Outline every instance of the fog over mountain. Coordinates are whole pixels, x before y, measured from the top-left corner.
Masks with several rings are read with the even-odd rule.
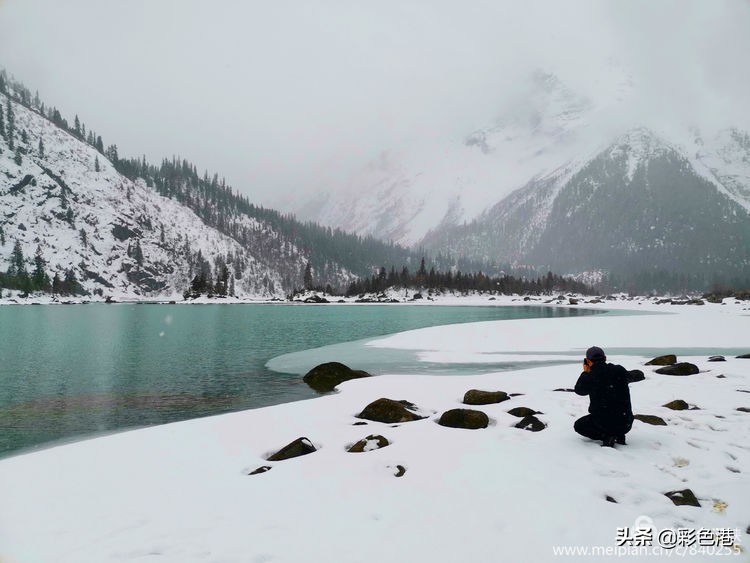
[[[116,140],[123,156],[146,155],[152,162],[176,153],[226,176],[229,182],[256,201],[294,210],[311,194],[348,184],[382,154],[429,154],[447,142],[462,143],[468,135],[513,112],[529,77],[536,69],[556,75],[569,89],[598,104],[611,98],[624,77],[635,86],[628,111],[664,128],[694,123],[703,128],[748,127],[744,107],[750,78],[742,71],[744,54],[750,51],[750,5],[745,2],[550,2],[389,2],[376,4],[275,2],[135,0],[125,4],[108,0],[5,0],[0,3],[0,51],[5,68],[24,82],[35,86],[49,102],[96,125],[105,138]]]

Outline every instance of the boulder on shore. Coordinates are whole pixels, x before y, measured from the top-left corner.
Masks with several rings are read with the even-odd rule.
[[[684,376],[696,374],[700,371],[696,365],[686,362],[683,362],[663,367],[655,370],[655,372],[663,375]]]
[[[634,419],[638,420],[644,423],[652,425],[661,425],[666,426],[667,424],[662,418],[655,415],[634,414]]]
[[[680,399],[676,399],[667,403],[661,406],[674,410],[685,410],[689,409],[689,404],[685,401]]]
[[[632,370],[628,371],[628,375],[627,378],[629,383],[639,382],[645,380],[645,376],[642,370]]]
[[[545,429],[547,425],[532,415],[525,417],[514,426],[518,428],[534,432],[537,432]]]
[[[317,451],[308,438],[302,437],[292,442],[274,454],[267,458],[268,461],[281,461],[309,454]]]
[[[347,366],[339,362],[328,362],[317,366],[313,368],[303,377],[303,381],[316,391],[321,392],[330,392],[338,385],[345,381],[358,378],[369,377],[372,375],[362,370],[353,370]]]
[[[671,491],[664,494],[677,506],[692,506],[699,507],[701,506],[693,491],[688,489],[677,491]]]
[[[439,425],[453,428],[474,429],[486,428],[489,423],[489,418],[484,412],[471,409],[453,409],[443,413],[438,421]]]
[[[499,403],[511,399],[504,391],[485,391],[473,389],[466,392],[463,399],[463,403],[469,405],[483,405]]]
[[[513,416],[520,417],[518,418],[523,418],[531,416],[538,414],[543,414],[540,412],[524,406],[520,406],[512,409],[507,412]]]
[[[658,365],[663,366],[676,364],[677,360],[676,355],[672,354],[667,354],[669,355],[664,355],[656,357],[646,363],[645,365]]]
[[[386,438],[381,435],[370,435],[363,439],[360,440],[350,447],[347,451],[351,453],[361,453],[376,450],[390,445],[390,442]]]
[[[358,418],[386,423],[396,423],[414,421],[426,418],[417,414],[411,410],[415,408],[413,404],[406,401],[398,401],[386,398],[381,398],[366,406],[358,416]]]
[[[741,359],[750,359],[750,353],[746,354],[744,354],[736,356],[736,358]]]

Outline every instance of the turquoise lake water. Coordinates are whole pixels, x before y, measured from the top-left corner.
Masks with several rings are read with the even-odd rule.
[[[430,326],[492,320],[593,314],[583,309],[530,306],[508,307],[479,307],[388,305],[215,305],[90,304],[66,306],[0,306],[0,456],[51,443],[116,431],[315,397],[316,393],[302,382],[300,374],[315,366],[298,365],[286,372],[273,371],[266,366],[272,358],[304,350]],[[356,355],[346,358],[331,357],[321,361],[342,360],[377,374],[377,365],[358,365]],[[399,356],[399,369],[415,368],[415,361]],[[454,373],[461,367],[450,366]]]

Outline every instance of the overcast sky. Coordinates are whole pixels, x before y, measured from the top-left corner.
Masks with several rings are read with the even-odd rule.
[[[644,115],[748,126],[750,83],[750,4],[747,0],[489,1],[402,0],[381,2],[278,0],[270,2],[227,0],[0,0],[0,64],[70,119],[75,114],[128,157],[144,154],[153,162],[176,153],[224,177],[258,203],[271,200],[274,194],[319,186],[323,179],[353,170],[383,150],[425,144],[437,138],[459,138],[493,120],[521,79],[536,68],[557,72],[569,85],[592,97],[607,89],[611,75],[601,70],[615,60],[634,77]]]

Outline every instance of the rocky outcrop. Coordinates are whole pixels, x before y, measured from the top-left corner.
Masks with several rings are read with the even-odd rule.
[[[358,416],[358,418],[386,423],[396,423],[420,420],[426,418],[414,412],[415,406],[407,401],[398,401],[386,398],[381,398],[366,406],[364,410]]]
[[[661,406],[674,410],[686,410],[690,408],[688,403],[683,400],[677,399],[667,403]]]
[[[669,355],[664,355],[656,357],[646,363],[645,365],[658,365],[663,366],[676,364],[677,360],[676,355],[672,354],[667,354]]]
[[[301,437],[292,442],[274,454],[267,458],[268,461],[281,461],[309,454],[315,452],[316,449],[309,439],[304,437]]]
[[[370,377],[370,374],[361,370],[353,370],[344,364],[337,362],[328,362],[317,366],[313,368],[303,377],[303,381],[315,390],[319,392],[330,392],[338,385],[345,381],[358,378]]]
[[[248,475],[255,475],[264,473],[271,470],[272,466],[262,466],[248,473]]]
[[[699,373],[699,368],[694,364],[686,362],[682,362],[673,365],[669,365],[655,370],[656,373],[665,375],[682,376],[686,376]]]
[[[707,361],[710,362],[725,362],[726,360],[725,356],[719,355],[714,355],[709,357]]]
[[[347,450],[350,453],[361,453],[376,450],[390,445],[390,442],[384,437],[380,435],[370,435],[365,438],[357,442]]]
[[[443,413],[438,421],[439,425],[453,428],[472,429],[479,429],[486,428],[489,423],[489,418],[484,412],[471,409],[453,409]]]
[[[537,432],[545,429],[546,425],[536,417],[532,415],[525,417],[519,422],[514,427],[534,432]]]
[[[499,403],[511,399],[504,391],[485,391],[473,389],[466,392],[463,399],[463,403],[469,405],[483,405]]]
[[[693,492],[689,489],[683,489],[685,490],[671,491],[664,494],[677,506],[691,506],[700,507],[701,505]]]
[[[744,354],[736,356],[736,358],[741,359],[750,359],[750,353],[746,354]]]
[[[655,415],[636,414],[633,418],[647,424],[654,425],[666,426],[667,424],[662,418]]]

